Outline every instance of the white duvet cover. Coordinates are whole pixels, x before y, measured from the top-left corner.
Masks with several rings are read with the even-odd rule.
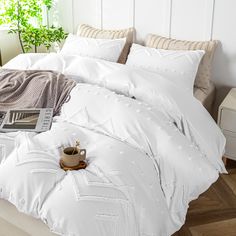
[[[114,63],[75,56],[64,56],[56,54],[28,54],[18,56],[7,64],[4,68],[19,69],[49,69],[59,71],[81,82],[72,90],[70,101],[62,106],[61,115],[54,118],[54,122],[50,131],[39,134],[21,132],[8,134],[0,134],[0,198],[4,198],[14,204],[19,210],[42,220],[49,226],[52,231],[61,235],[94,236],[167,236],[172,234],[181,227],[184,222],[189,202],[196,198],[212,184],[218,178],[219,172],[225,172],[221,158],[224,151],[225,140],[215,123],[205,109],[191,94],[184,91],[169,79],[156,74]],[[74,144],[80,138],[82,148],[87,148],[88,166],[85,170],[66,172],[60,169],[59,164],[60,154],[63,147]]]

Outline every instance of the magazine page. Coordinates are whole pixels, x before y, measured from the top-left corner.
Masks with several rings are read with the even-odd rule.
[[[19,131],[38,132],[42,132],[46,131],[50,129],[52,123],[53,113],[53,109],[51,108],[42,108],[38,109],[13,109],[6,112],[2,111],[0,111],[0,132],[10,132]]]

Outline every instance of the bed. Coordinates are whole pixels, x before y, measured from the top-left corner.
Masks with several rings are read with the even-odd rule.
[[[166,76],[142,69],[83,56],[52,54],[27,54],[18,56],[5,65],[3,69],[22,70],[51,70],[59,72],[76,81],[77,85],[71,90],[69,101],[62,106],[60,115],[55,117],[51,130],[45,133],[37,134],[28,133],[0,134],[1,153],[0,178],[0,219],[1,235],[56,235],[117,236],[154,235],[165,236],[173,234],[184,224],[189,202],[208,189],[211,184],[216,181],[220,173],[227,172],[221,159],[224,151],[225,140],[221,132],[203,105],[210,111],[213,103],[215,90],[212,83],[209,88],[195,88],[194,94],[178,85]],[[78,138],[88,152],[88,169],[81,171],[64,172],[59,166],[60,152],[65,145],[73,145]]]

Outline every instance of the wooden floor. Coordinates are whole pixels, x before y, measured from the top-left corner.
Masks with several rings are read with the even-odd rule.
[[[190,205],[185,225],[181,229],[178,233],[174,234],[174,236],[236,236],[236,162],[229,161],[227,165],[227,169],[230,175],[222,175],[216,183],[205,193],[200,196],[198,200],[193,201]]]

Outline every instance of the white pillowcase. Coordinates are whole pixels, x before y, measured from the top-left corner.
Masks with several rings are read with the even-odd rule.
[[[206,51],[200,50],[189,51],[175,50],[177,51],[171,50],[167,50],[151,48],[142,46],[137,44],[133,44],[130,51],[126,64],[130,66],[139,67],[158,73],[164,76],[169,79],[173,80],[177,85],[192,91],[193,93],[194,82],[197,72],[200,63],[202,58]]]
[[[113,62],[117,62],[126,42],[126,38],[116,39],[100,39],[81,37],[76,35],[70,34],[69,34],[62,49],[60,53],[64,55],[77,55],[95,58],[101,59]]]

